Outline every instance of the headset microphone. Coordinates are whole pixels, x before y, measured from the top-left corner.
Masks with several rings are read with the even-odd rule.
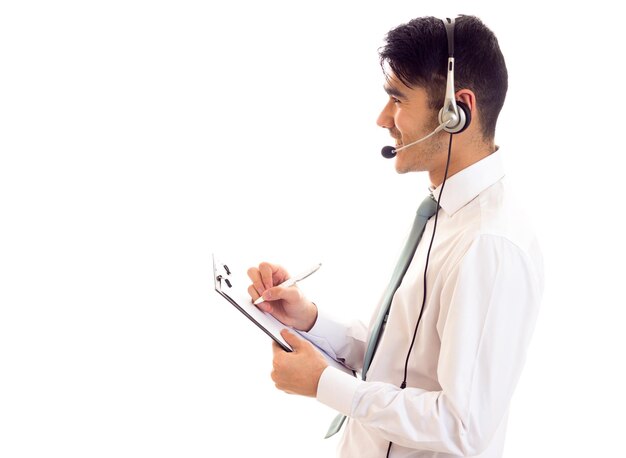
[[[399,148],[395,148],[391,146],[386,146],[382,148],[381,152],[382,156],[388,159],[395,157],[398,152],[405,149],[410,147],[427,139],[439,132],[445,129],[450,120],[447,120],[442,122],[435,130],[426,136],[420,139],[403,146]]]
[[[381,151],[382,156],[385,158],[390,159],[395,157],[396,155],[396,150],[394,147],[390,146],[384,146]]]

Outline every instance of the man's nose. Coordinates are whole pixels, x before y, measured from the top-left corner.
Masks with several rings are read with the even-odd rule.
[[[390,100],[385,106],[379,115],[376,122],[378,126],[389,129],[395,128],[394,120],[392,112],[392,106],[393,102]]]

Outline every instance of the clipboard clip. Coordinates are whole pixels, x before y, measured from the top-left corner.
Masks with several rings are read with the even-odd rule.
[[[216,279],[219,283],[221,289],[222,281],[223,279],[224,283],[229,287],[227,288],[232,288],[232,284],[228,277],[228,276],[232,275],[231,274],[230,270],[226,264],[223,264],[219,263],[221,264],[226,276],[219,274],[215,277]]]

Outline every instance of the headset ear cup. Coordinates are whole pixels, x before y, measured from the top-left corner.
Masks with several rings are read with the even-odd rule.
[[[471,119],[471,111],[465,103],[461,101],[456,101],[456,103],[459,115],[459,120],[454,126],[450,127],[444,127],[443,130],[449,133],[454,134],[462,132],[470,125]],[[446,113],[446,106],[440,110],[438,117],[439,123],[443,123],[444,118]]]
[[[456,101],[457,106],[459,110],[459,114],[462,120],[464,119],[464,124],[454,133],[458,133],[462,132],[468,128],[471,122],[471,111],[468,105],[461,101]]]

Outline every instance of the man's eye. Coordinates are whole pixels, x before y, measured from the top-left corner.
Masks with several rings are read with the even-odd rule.
[[[395,97],[391,97],[391,98],[394,104],[395,103],[401,103],[401,101]]]

